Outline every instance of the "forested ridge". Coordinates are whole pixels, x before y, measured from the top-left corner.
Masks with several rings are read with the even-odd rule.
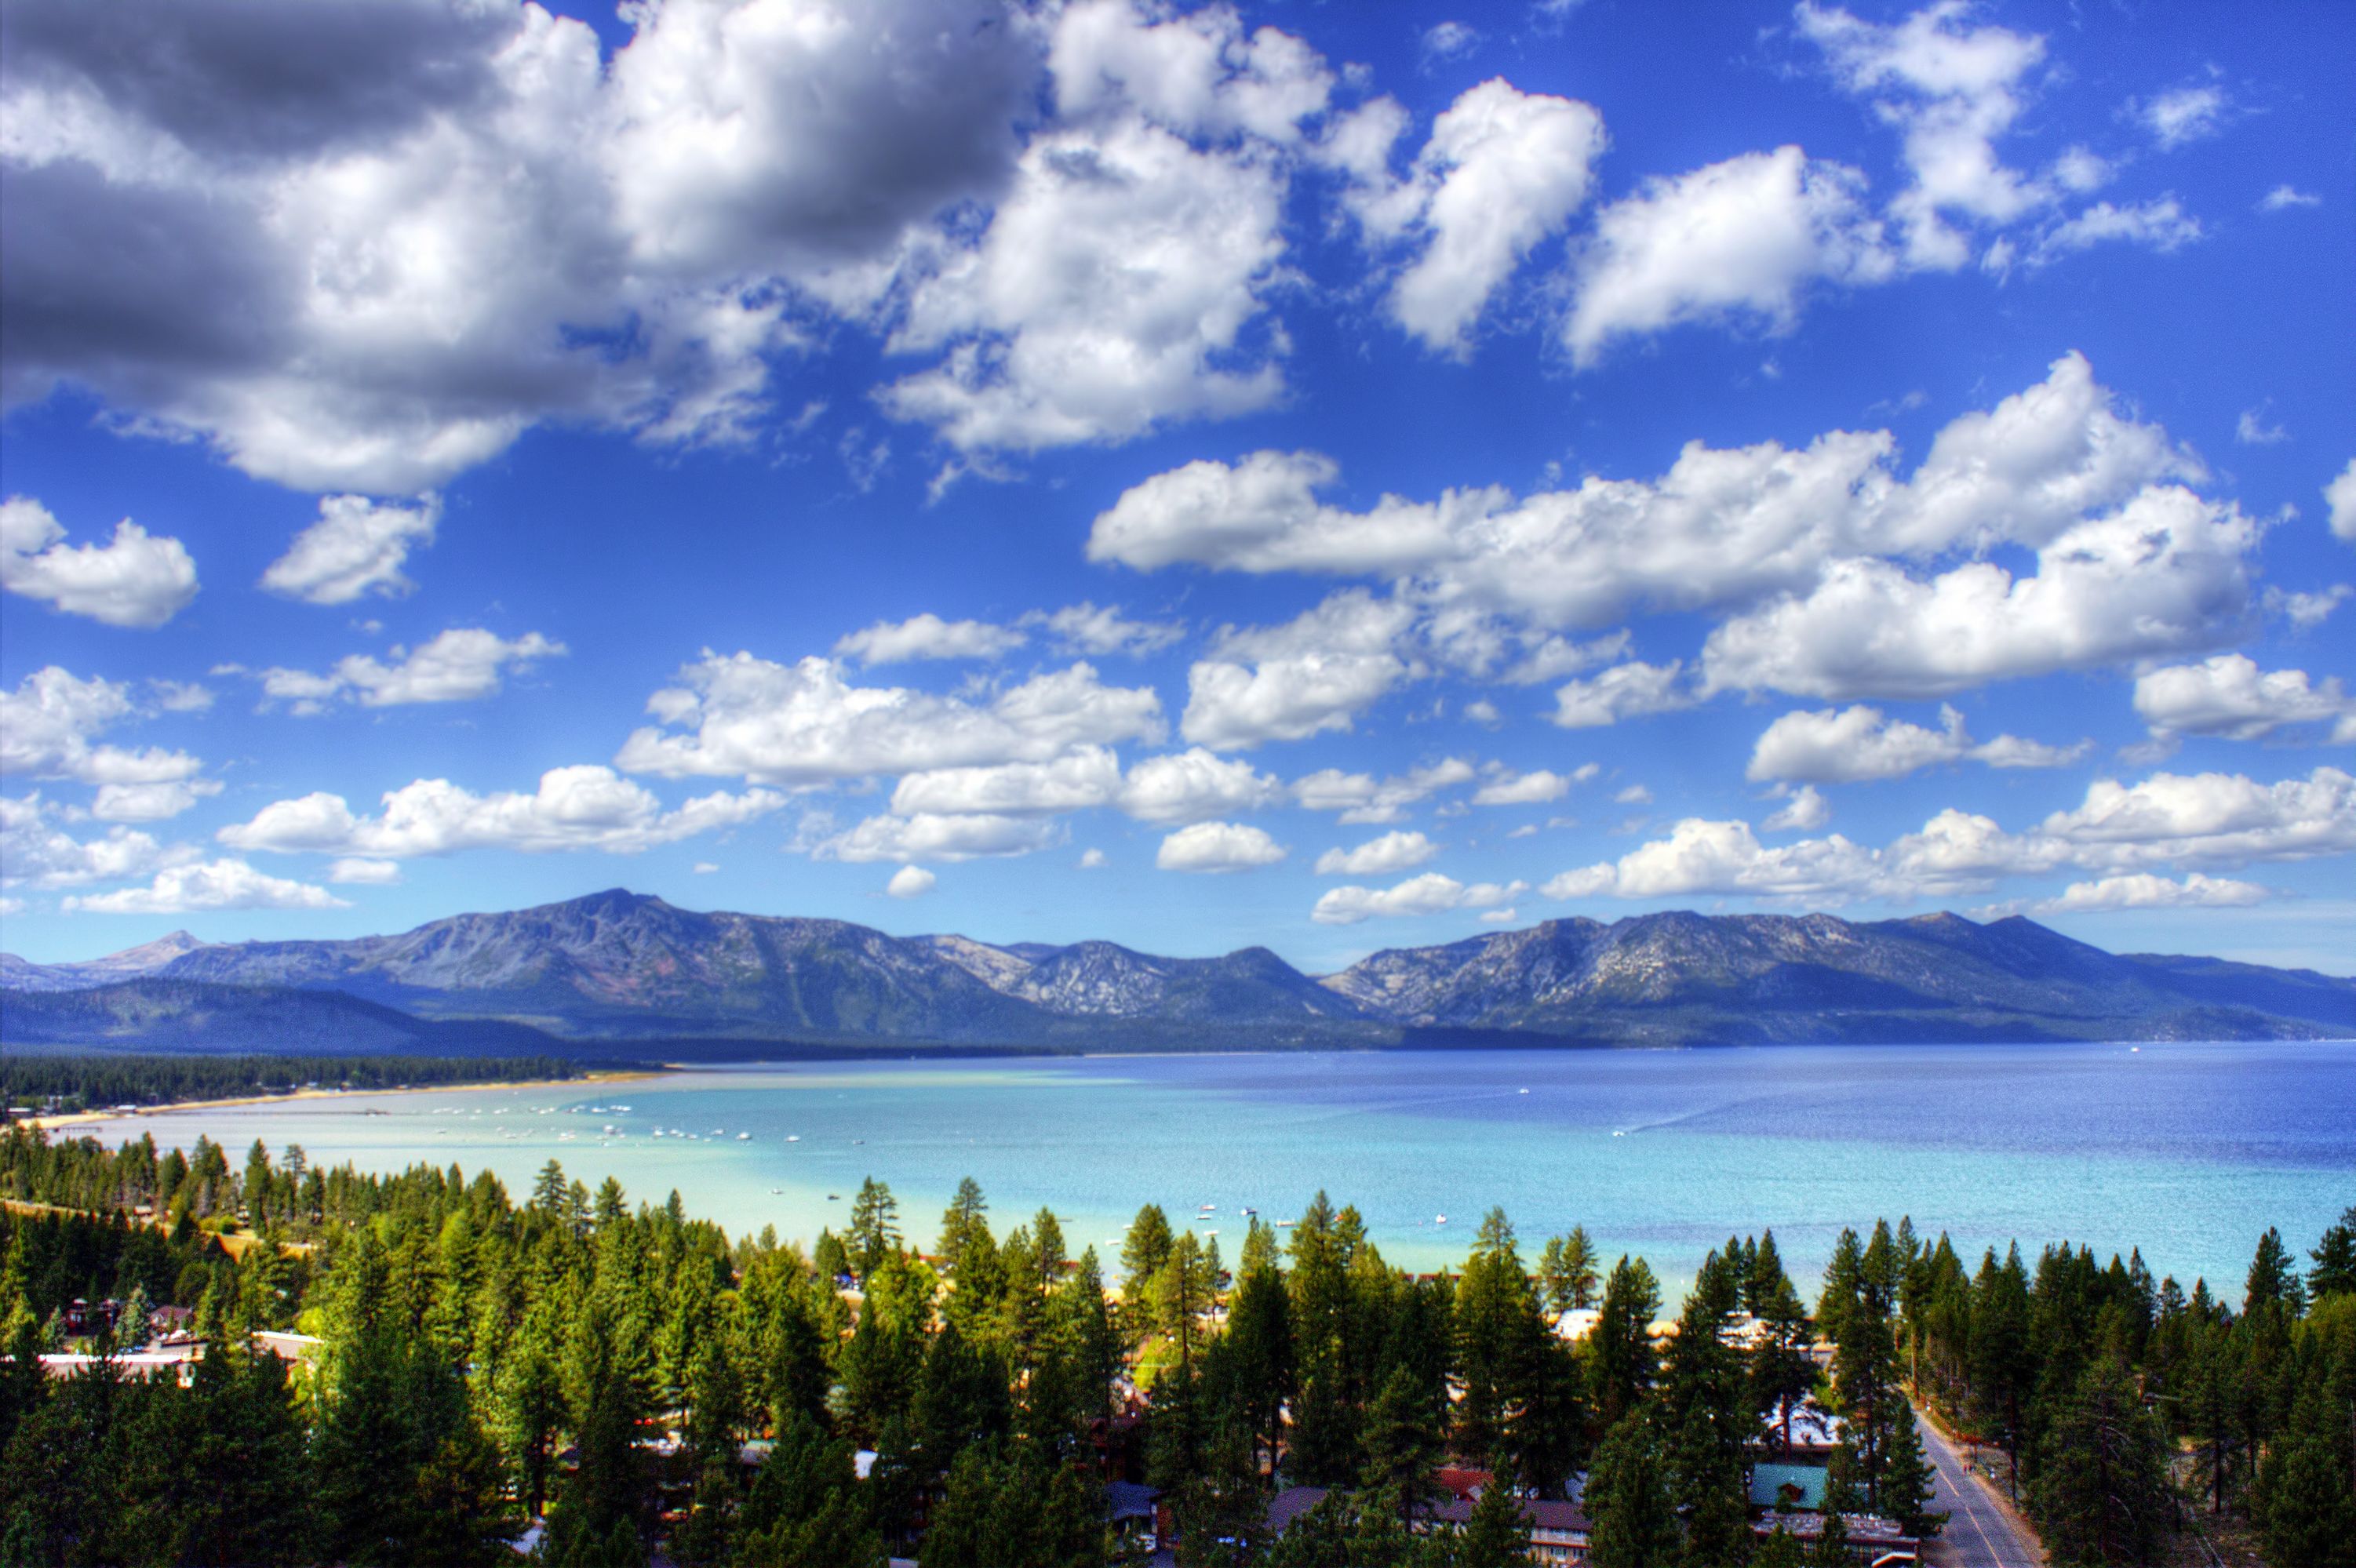
[[[506,1563],[533,1517],[541,1562],[870,1568],[894,1553],[933,1568],[1079,1568],[1109,1561],[1104,1485],[1130,1433],[1181,1528],[1180,1563],[1292,1568],[1486,1568],[1520,1560],[1529,1536],[1514,1495],[1561,1498],[1579,1476],[1600,1568],[1815,1562],[1840,1545],[1752,1535],[1746,1470],[1803,1395],[1841,1413],[1827,1506],[1934,1531],[1928,1469],[1906,1386],[2015,1460],[2023,1502],[2060,1563],[2151,1563],[2195,1514],[2234,1521],[2278,1568],[2356,1563],[2356,1209],[2316,1243],[2308,1270],[2275,1232],[2260,1240],[2240,1305],[2070,1245],[1965,1262],[1903,1221],[1843,1235],[1811,1312],[1767,1233],[1713,1251],[1665,1333],[1656,1280],[1642,1258],[1604,1263],[1580,1230],[1526,1251],[1503,1212],[1491,1212],[1457,1273],[1418,1278],[1384,1263],[1355,1211],[1317,1197],[1284,1235],[1256,1218],[1230,1267],[1216,1242],[1141,1210],[1117,1260],[1068,1250],[1050,1211],[996,1232],[984,1194],[968,1182],[920,1253],[886,1186],[862,1187],[846,1231],[804,1250],[765,1232],[734,1239],[669,1200],[635,1205],[611,1179],[594,1191],[551,1162],[520,1201],[489,1174],[420,1166],[392,1177],[313,1167],[298,1149],[108,1147],[16,1127],[0,1136],[0,1552],[9,1563]],[[122,1335],[99,1328],[84,1349],[109,1352],[158,1304],[190,1306],[208,1349],[187,1386],[102,1358],[69,1379],[38,1374],[75,1299],[123,1298]],[[1454,1458],[1496,1473],[1460,1531],[1429,1531],[1440,1466]],[[1263,1523],[1277,1486],[1330,1488],[1279,1539]],[[249,1346],[256,1328],[316,1334],[316,1356],[293,1364]]]
[[[262,1094],[284,1094],[308,1087],[358,1091],[468,1083],[563,1081],[626,1069],[629,1064],[606,1061],[585,1063],[552,1056],[499,1057],[258,1055],[216,1056],[125,1054],[31,1055],[18,1052],[0,1057],[0,1105],[71,1111],[126,1104],[147,1105]]]

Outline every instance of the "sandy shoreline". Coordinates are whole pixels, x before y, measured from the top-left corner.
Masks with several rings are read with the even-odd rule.
[[[402,1088],[359,1089],[302,1089],[282,1094],[259,1094],[143,1105],[128,1111],[104,1109],[54,1115],[36,1115],[18,1118],[13,1125],[41,1130],[91,1126],[141,1117],[312,1100],[331,1100],[379,1095],[407,1095],[450,1092],[512,1090],[549,1087],[560,1089],[649,1079],[660,1075],[659,1071],[629,1070],[589,1072],[565,1079],[501,1080],[418,1085]]]

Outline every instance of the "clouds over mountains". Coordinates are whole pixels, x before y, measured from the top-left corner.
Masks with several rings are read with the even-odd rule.
[[[1561,31],[1636,25],[1587,12],[1383,35],[1384,18],[1094,0],[648,0],[601,31],[514,0],[255,0],[201,20],[162,0],[22,0],[0,17],[0,395],[50,442],[66,424],[230,487],[209,517],[93,505],[83,463],[0,507],[0,588],[41,642],[5,690],[11,886],[76,897],[78,912],[333,907],[451,855],[641,852],[726,835],[939,901],[1025,857],[1170,870],[1173,900],[1287,889],[1314,923],[1495,918],[1533,899],[1926,900],[2035,880],[2062,911],[2238,906],[2270,891],[2229,870],[2340,851],[2350,795],[2302,747],[2356,744],[2338,577],[2304,569],[2356,535],[2356,466],[2300,439],[2324,423],[2290,387],[2234,385],[2222,427],[2164,360],[2126,351],[2085,304],[2104,267],[2181,268],[2339,213],[2271,168],[2227,209],[2180,172],[2232,146],[2258,101],[2240,78],[2130,82],[2094,105],[2075,43],[1952,4],[1870,17],[1811,2],[1745,28],[1735,61],[1662,63],[1680,132]],[[253,699],[203,720],[199,671]],[[316,859],[305,882],[221,855]]]

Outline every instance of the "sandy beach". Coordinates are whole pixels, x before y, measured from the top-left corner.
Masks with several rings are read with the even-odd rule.
[[[38,1115],[15,1118],[11,1124],[46,1131],[98,1125],[138,1116],[151,1116],[304,1101],[331,1100],[364,1096],[425,1094],[448,1092],[516,1090],[546,1087],[561,1089],[643,1080],[660,1075],[654,1070],[593,1072],[567,1079],[495,1080],[412,1086],[406,1088],[335,1089],[305,1088],[281,1094],[261,1094],[176,1102],[138,1107],[130,1111],[102,1109],[51,1115]]]

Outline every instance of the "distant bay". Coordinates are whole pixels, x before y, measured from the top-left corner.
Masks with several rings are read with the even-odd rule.
[[[214,1137],[239,1161],[251,1142],[303,1146],[312,1163],[393,1170],[419,1161],[494,1170],[518,1193],[551,1157],[593,1187],[610,1173],[635,1200],[660,1201],[676,1188],[692,1215],[804,1241],[841,1223],[863,1176],[890,1183],[910,1237],[926,1245],[960,1177],[982,1183],[1000,1232],[1044,1204],[1062,1216],[1073,1252],[1092,1243],[1110,1258],[1127,1219],[1145,1201],[1218,1236],[1231,1260],[1251,1207],[1271,1222],[1294,1215],[1318,1188],[1360,1209],[1386,1258],[1418,1271],[1454,1264],[1487,1207],[1502,1204],[1528,1244],[1582,1222],[1607,1255],[1645,1254],[1673,1291],[1728,1233],[1772,1228],[1796,1276],[1813,1282],[1840,1228],[1910,1213],[1926,1241],[1946,1231],[1972,1265],[1984,1246],[2083,1241],[2104,1256],[2139,1245],[2152,1270],[2237,1299],[2254,1243],[2273,1224],[2299,1255],[2356,1196],[2356,1043],[2167,1043],[1357,1052],[725,1067],[605,1085],[369,1094],[121,1117],[93,1129],[110,1143],[151,1131],[161,1146]]]

